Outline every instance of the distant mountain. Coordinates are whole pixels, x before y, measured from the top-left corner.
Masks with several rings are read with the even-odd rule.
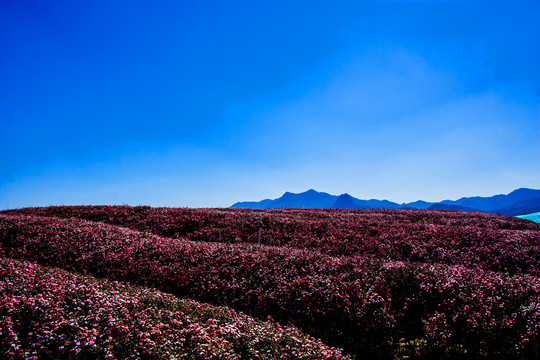
[[[363,200],[355,198],[348,194],[341,194],[338,198],[332,207],[333,208],[363,209],[368,209],[372,208],[381,209],[393,209],[400,208],[399,204],[391,202],[387,200],[378,200],[374,199],[368,200]]]
[[[422,209],[426,209],[435,204],[436,203],[430,202],[428,202],[420,200],[418,201],[417,201],[409,203],[405,203],[401,204],[401,208],[409,208]]]
[[[437,203],[428,207],[427,209],[432,210],[445,210],[460,211],[473,212],[477,212],[480,210],[472,208],[458,205],[453,205],[442,203]]]
[[[284,193],[281,197],[273,200],[267,199],[257,202],[239,202],[232,205],[231,208],[252,208],[261,209],[284,208],[340,208],[359,209],[378,208],[382,209],[401,208],[399,204],[391,202],[387,200],[378,200],[374,199],[368,200],[362,200],[355,198],[348,194],[344,194],[340,196],[331,195],[327,193],[315,191],[311,189],[305,192],[296,194],[288,192]]]
[[[370,200],[359,200],[355,201],[360,205],[360,208],[366,209],[370,208],[383,209],[394,209],[401,208],[401,205],[397,204],[397,203],[386,200],[380,200],[372,199]]]
[[[424,209],[470,211],[496,213],[508,215],[516,215],[540,212],[540,190],[522,188],[513,191],[506,195],[497,195],[490,197],[466,197],[456,200],[446,200],[436,203],[419,200],[414,202],[400,204],[386,200],[379,200],[375,199],[365,200],[358,199],[348,194],[338,196],[316,191],[312,189],[298,194],[287,192],[278,199],[267,199],[257,202],[238,202],[231,206],[235,208],[255,208],[259,209],[282,208],[332,208],[365,209],[371,208],[386,209]]]
[[[513,216],[538,212],[540,211],[540,198],[529,200],[524,200],[494,211],[495,212],[500,214]]]
[[[356,203],[354,198],[348,194],[343,194],[341,195],[340,195],[332,206],[332,208],[353,209],[358,209],[360,208],[358,204]]]
[[[440,202],[447,205],[456,205],[476,209],[485,212],[495,212],[497,210],[506,208],[523,201],[528,201],[540,198],[540,190],[537,190],[521,188],[513,191],[507,195],[497,195],[490,197],[465,197],[455,201],[447,200]]]
[[[257,208],[261,209],[282,208],[330,208],[334,204],[338,197],[339,196],[332,195],[322,192],[318,192],[312,189],[305,192],[297,194],[287,192],[279,198],[272,200],[267,199],[259,202],[238,202],[231,206],[233,208]]]

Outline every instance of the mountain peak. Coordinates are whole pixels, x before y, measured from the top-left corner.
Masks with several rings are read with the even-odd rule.
[[[319,192],[313,189],[300,193],[285,192],[281,197],[262,204],[263,208],[330,208],[335,201],[337,197],[323,192]],[[262,208],[251,203],[240,202],[233,205],[232,207],[250,207]]]
[[[520,188],[518,189],[517,189],[508,194],[510,196],[530,194],[537,194],[539,197],[540,195],[540,190],[536,190],[528,188]]]
[[[475,211],[513,215],[517,215],[536,212],[540,211],[540,190],[524,188],[519,188],[506,195],[495,195],[491,197],[465,197],[455,201],[447,200],[436,203],[418,201],[401,205],[387,200],[362,200],[355,198],[347,193],[338,196],[310,189],[302,193],[285,192],[282,197],[272,200],[268,199],[257,202],[242,202],[236,203],[231,207],[242,208],[261,208],[265,209],[276,208],[335,208],[358,209],[390,209],[411,208],[422,209],[429,208],[441,210],[458,210]]]
[[[356,209],[360,206],[356,203],[354,198],[350,195],[346,193],[345,193],[341,195],[340,195],[332,206],[332,208]]]

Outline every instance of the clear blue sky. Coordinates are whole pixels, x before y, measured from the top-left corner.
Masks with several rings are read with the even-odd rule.
[[[311,188],[335,194],[348,193],[359,198],[375,198],[406,202],[420,199],[434,201],[476,195],[486,196],[509,192],[518,187],[540,188],[540,1],[280,1],[225,1],[3,0],[0,5],[0,208],[69,204],[145,204],[157,206],[223,207],[238,201],[280,197],[284,191],[301,192]]]

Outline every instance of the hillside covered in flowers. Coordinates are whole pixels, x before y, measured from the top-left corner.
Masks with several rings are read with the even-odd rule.
[[[161,208],[118,206],[79,206],[19,209],[0,212],[1,265],[0,275],[0,351],[9,358],[69,358],[80,353],[90,358],[214,358],[363,358],[540,359],[540,225],[521,219],[491,214],[425,210],[389,210],[283,209],[269,210]],[[198,335],[187,335],[196,327]]]

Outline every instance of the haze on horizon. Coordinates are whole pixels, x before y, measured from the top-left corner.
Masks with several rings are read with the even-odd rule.
[[[400,203],[420,200],[433,201],[509,193],[516,188],[540,188],[540,1],[299,1],[104,1],[42,1],[6,0],[0,6],[0,209],[65,204],[121,204],[162,206],[225,207],[236,202],[280,197],[286,191],[297,193],[312,189],[333,194],[347,193],[362,199],[386,199]]]

